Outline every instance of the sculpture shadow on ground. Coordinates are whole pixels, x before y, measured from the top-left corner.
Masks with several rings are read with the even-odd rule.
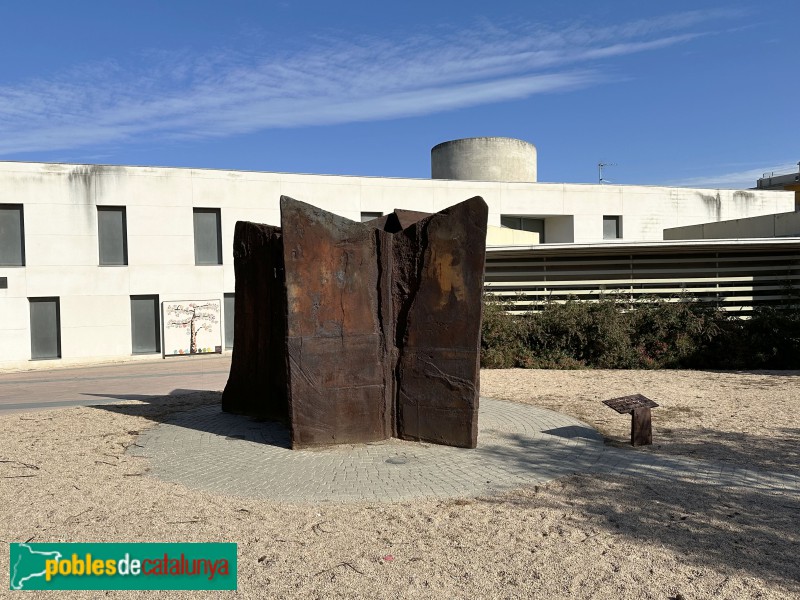
[[[672,474],[646,475],[647,469],[642,467],[641,473],[615,475],[614,460],[601,473],[593,472],[594,460],[590,453],[574,460],[574,478],[563,483],[571,490],[563,497],[543,497],[521,490],[502,496],[481,498],[482,502],[511,504],[527,510],[546,507],[568,510],[576,509],[586,516],[596,528],[645,542],[652,547],[663,546],[702,565],[719,570],[740,570],[767,580],[800,581],[800,563],[796,559],[800,536],[797,524],[800,513],[800,494],[788,483],[785,489],[767,491],[757,481],[748,481],[740,485],[727,485],[690,479],[693,460],[672,453],[657,456],[666,464],[674,463]],[[507,447],[487,450],[497,458],[501,458],[509,469],[524,468],[537,458],[536,453],[522,451],[525,440],[517,439],[518,448]],[[607,450],[624,458],[623,467],[638,458],[648,459],[647,453],[629,448]],[[750,436],[750,448],[774,448],[774,438]],[[738,463],[739,468],[755,469],[757,464]],[[697,461],[697,470],[710,461]]]
[[[220,406],[221,392],[215,391],[184,389],[174,389],[169,395],[150,396],[139,394],[84,394],[100,398],[141,402],[137,404],[127,404],[104,403],[87,407],[119,414],[144,418],[156,424],[165,423],[223,437],[232,441],[246,440],[288,449],[290,445],[290,433],[287,427],[279,422],[223,412]],[[193,418],[194,409],[203,407],[217,407],[220,417],[214,420]]]
[[[696,458],[714,460],[724,463],[749,466],[748,468],[789,473],[800,473],[800,428],[781,427],[773,429],[775,436],[760,436],[742,432],[706,430],[699,432],[693,429],[681,428],[669,428],[668,433],[662,434],[659,444],[668,447],[671,455],[678,455]]]
[[[754,488],[732,488],[682,480],[606,475],[581,475],[565,483],[570,489],[569,498],[543,498],[523,493],[511,494],[501,498],[483,498],[484,503],[502,502],[529,509],[540,508],[576,509],[590,519],[594,528],[643,542],[653,548],[665,547],[674,552],[682,561],[723,571],[741,571],[766,580],[800,581],[800,563],[796,560],[799,541],[796,516],[800,513],[800,498],[796,493],[770,494]]]

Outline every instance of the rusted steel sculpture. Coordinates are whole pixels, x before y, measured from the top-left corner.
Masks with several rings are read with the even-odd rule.
[[[354,222],[287,197],[281,197],[281,228],[241,222],[236,225],[234,248],[236,278],[235,343],[231,373],[222,398],[225,411],[281,420],[291,428],[292,448],[332,444],[368,442],[395,437],[472,448],[477,444],[480,333],[487,208],[479,196],[432,215],[401,210],[366,223]]]

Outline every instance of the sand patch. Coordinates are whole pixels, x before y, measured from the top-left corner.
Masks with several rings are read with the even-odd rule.
[[[216,394],[198,394],[145,404],[127,401],[126,414],[92,407],[0,416],[0,555],[0,571],[8,572],[8,541],[231,541],[239,543],[239,593],[214,593],[214,597],[327,598],[676,598],[791,598],[799,595],[800,501],[796,495],[767,494],[757,489],[726,489],[701,484],[614,476],[574,476],[548,484],[489,498],[409,501],[392,504],[350,503],[287,504],[205,493],[149,477],[147,460],[125,452],[140,432],[172,412],[216,401]],[[753,468],[796,472],[800,377],[787,375],[644,371],[513,371],[482,371],[483,394],[559,409],[599,428],[607,437],[624,444],[630,422],[599,403],[602,399],[641,391],[664,407],[654,410],[655,446],[649,451],[725,460]],[[164,592],[163,597],[198,597],[191,593]],[[140,593],[110,592],[111,597],[141,597]],[[95,597],[89,591],[52,597]]]

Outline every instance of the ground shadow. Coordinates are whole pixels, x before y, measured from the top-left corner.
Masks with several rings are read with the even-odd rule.
[[[672,428],[658,437],[658,454],[681,455],[693,458],[722,462],[750,468],[796,474],[800,473],[800,428],[781,427],[773,430],[773,436],[761,436],[739,432]]]
[[[651,476],[639,475],[579,474],[590,469],[591,457],[578,454],[569,459],[566,448],[550,450],[551,459],[563,452],[565,459],[573,461],[575,476],[563,481],[566,493],[542,496],[523,491],[504,496],[483,498],[482,503],[511,503],[527,509],[541,508],[544,504],[560,510],[577,510],[589,516],[593,526],[643,541],[653,547],[665,546],[701,565],[721,570],[741,570],[768,581],[781,579],[782,583],[800,581],[800,494],[794,489],[766,491],[754,482],[739,486],[726,486],[674,478],[667,475]],[[544,456],[544,451],[536,447],[523,447],[530,442],[522,438],[514,440],[519,447],[485,450],[512,468],[525,468]],[[675,461],[676,476],[686,469],[686,459],[664,456],[664,462]],[[628,451],[633,459],[639,451],[632,449],[611,451],[620,455]],[[773,442],[770,438],[760,441],[765,447]]]
[[[119,414],[145,418],[155,423],[168,423],[175,426],[191,429],[222,437],[233,443],[244,440],[290,449],[290,433],[288,428],[281,423],[240,415],[223,412],[221,406],[221,392],[187,389],[174,389],[169,395],[113,394],[84,394],[86,395],[119,400],[135,400],[142,404],[118,404],[108,403],[93,405],[89,407]]]
[[[602,440],[602,436],[595,430],[587,426],[572,425],[568,426],[564,426],[547,430],[543,430],[541,433],[569,439],[579,438],[594,441],[598,441]]]

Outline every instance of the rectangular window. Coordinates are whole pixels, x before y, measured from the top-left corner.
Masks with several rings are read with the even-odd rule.
[[[380,212],[360,212],[360,218],[362,223],[371,221],[384,215]]]
[[[194,224],[194,244],[196,265],[222,265],[222,250],[220,209],[195,208],[193,212]]]
[[[131,314],[132,354],[160,353],[160,321],[158,307],[158,295],[131,296]]]
[[[98,226],[99,254],[99,264],[105,266],[127,265],[126,212],[124,207],[97,206]]]
[[[621,230],[621,220],[620,216],[603,216],[603,239],[609,240],[612,239],[618,239],[622,237]]]
[[[0,266],[25,266],[23,206],[19,205],[0,204]]]
[[[234,330],[235,308],[235,295],[230,293],[224,294],[224,298],[225,344],[225,348],[229,349],[234,347]]]
[[[60,316],[59,297],[49,298],[29,298],[30,310],[31,358],[35,360],[46,359],[56,359],[61,357],[60,322]]]
[[[501,215],[501,226],[508,228],[525,231],[539,233],[539,243],[545,243],[545,219],[519,216]]]

